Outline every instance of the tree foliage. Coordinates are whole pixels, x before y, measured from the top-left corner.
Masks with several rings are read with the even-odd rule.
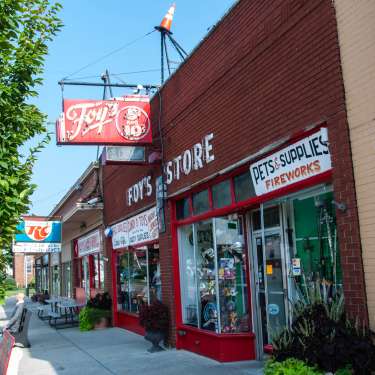
[[[9,248],[18,222],[21,215],[27,213],[30,202],[30,197],[36,186],[31,183],[32,169],[36,160],[36,155],[50,139],[45,124],[46,116],[34,105],[29,102],[38,95],[35,88],[43,82],[41,76],[44,69],[44,61],[48,51],[48,45],[62,26],[58,13],[61,7],[58,3],[52,4],[47,0],[0,0],[0,150],[0,249]],[[31,140],[36,136],[43,136],[42,140],[35,147],[31,147],[27,155],[22,155],[20,149],[27,141]],[[0,269],[4,266],[2,257],[0,261]]]

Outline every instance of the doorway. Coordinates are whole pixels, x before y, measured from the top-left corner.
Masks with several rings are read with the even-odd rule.
[[[251,226],[253,275],[254,279],[253,281],[254,311],[256,313],[254,317],[256,335],[258,339],[259,357],[263,354],[263,349],[271,345],[273,336],[283,327],[288,324],[288,305],[287,301],[288,293],[288,286],[286,277],[287,273],[287,256],[283,234],[283,211],[281,203],[267,207],[261,206],[261,208],[251,212]]]
[[[311,288],[318,287],[326,296],[332,296],[342,290],[342,275],[340,260],[332,186],[323,185],[286,196],[265,204],[261,204],[259,208],[250,211],[247,217],[249,225],[249,247],[251,267],[252,287],[252,296],[254,331],[257,338],[257,355],[259,359],[267,349],[272,349],[272,339],[284,327],[289,325],[292,320],[293,303],[304,296]]]

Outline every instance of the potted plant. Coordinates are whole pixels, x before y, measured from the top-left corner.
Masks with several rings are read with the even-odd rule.
[[[140,309],[140,313],[139,317],[141,326],[145,328],[146,332],[145,339],[151,342],[153,346],[147,350],[151,353],[161,351],[164,349],[160,346],[160,342],[166,338],[168,330],[169,324],[169,316],[168,307],[159,301],[155,299],[150,305],[146,304],[142,305]]]
[[[81,310],[79,316],[79,325],[81,331],[86,331],[94,329],[100,329],[108,327],[110,324],[112,301],[108,293],[98,293],[95,297],[90,299],[87,303],[86,307]]]

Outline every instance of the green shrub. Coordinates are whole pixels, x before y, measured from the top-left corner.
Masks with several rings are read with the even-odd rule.
[[[0,285],[0,301],[4,300],[5,298],[6,290],[4,286],[2,285]]]
[[[352,367],[350,366],[348,366],[344,368],[337,371],[336,371],[335,375],[351,375],[353,374]]]
[[[13,290],[17,289],[16,281],[12,278],[11,277],[7,277],[4,281],[4,285],[7,291],[8,290]]]
[[[93,329],[95,325],[95,324],[99,323],[102,318],[110,318],[112,313],[108,310],[99,309],[85,306],[80,312],[79,317],[79,327],[80,331],[88,331]]]
[[[272,360],[267,361],[264,371],[264,375],[322,375],[323,373],[319,371],[315,368],[309,366],[302,361],[298,360],[294,358],[290,358],[282,362],[277,362],[271,359]]]

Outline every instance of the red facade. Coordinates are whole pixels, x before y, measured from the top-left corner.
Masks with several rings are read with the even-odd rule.
[[[345,202],[348,210],[335,212],[343,278],[343,285],[347,310],[364,321],[368,320],[365,293],[355,191],[345,106],[334,8],[331,2],[320,0],[307,1],[299,0],[252,2],[242,0],[237,3],[164,86],[161,91],[162,104],[157,94],[151,102],[152,120],[156,124],[159,117],[158,108],[162,108],[161,122],[164,166],[170,166],[170,182],[167,187],[168,198],[165,207],[166,230],[158,236],[162,290],[162,300],[169,306],[171,319],[169,341],[173,345],[224,361],[229,361],[255,358],[255,334],[253,330],[235,335],[209,332],[186,326],[182,321],[180,281],[180,256],[178,230],[180,226],[223,215],[244,214],[263,202],[322,183],[332,184],[335,201]],[[235,202],[232,178],[249,169],[250,164],[307,135],[324,124],[328,129],[332,170],[319,176],[308,179],[263,197]],[[155,188],[155,178],[161,174],[161,167],[157,165],[142,166],[104,166],[103,178],[106,226],[112,225],[155,205],[155,189],[150,197],[146,196],[129,206],[126,198],[127,190],[147,176],[151,176]],[[193,193],[209,188],[209,211],[201,215],[190,215],[188,219],[176,220],[176,202],[183,198],[191,199]],[[224,208],[215,209],[212,204],[212,185],[230,179],[232,202]],[[141,333],[133,316],[120,315],[114,319],[116,324]],[[252,271],[246,258],[246,275],[249,287],[249,310],[255,309],[251,304]],[[112,251],[113,288],[116,289],[116,265]],[[153,139],[160,139],[155,126]],[[249,312],[250,328],[255,325]],[[193,147],[199,142],[203,150]],[[206,144],[204,138],[212,134]],[[194,157],[200,159],[194,165]],[[190,156],[184,154],[190,149]]]

